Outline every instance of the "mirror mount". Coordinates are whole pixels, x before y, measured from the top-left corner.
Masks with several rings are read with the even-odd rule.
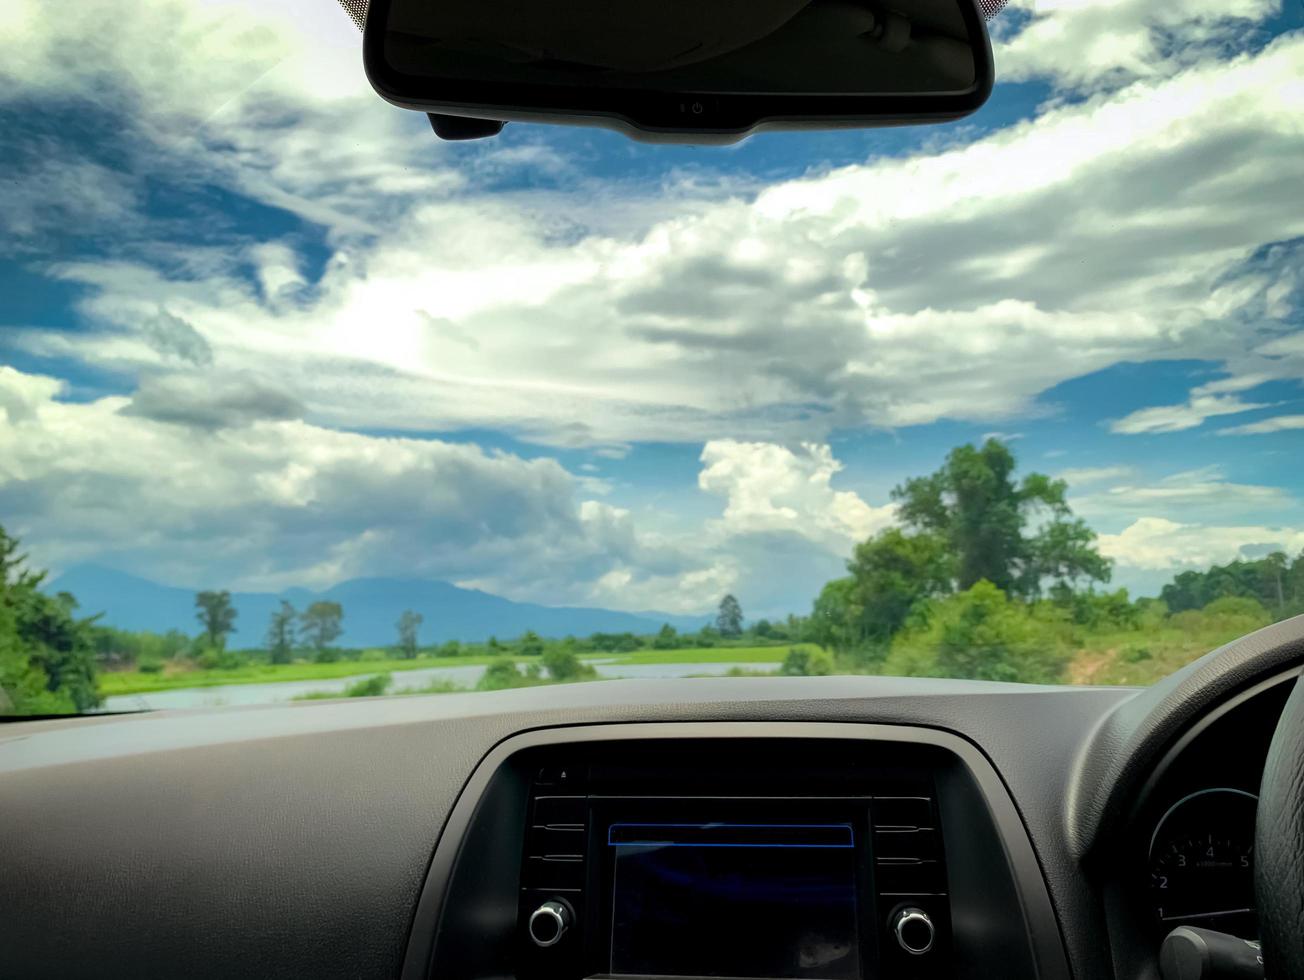
[[[505,126],[505,121],[432,113],[426,113],[435,134],[443,141],[465,141],[497,136]]]

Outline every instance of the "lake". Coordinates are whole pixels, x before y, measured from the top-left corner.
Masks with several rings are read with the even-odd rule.
[[[377,673],[364,671],[352,676],[329,679],[289,681],[189,688],[106,697],[102,711],[122,711],[201,708],[285,702],[308,693],[326,692],[338,695],[351,685]],[[749,670],[777,670],[779,664],[751,663],[703,663],[623,665],[617,662],[588,661],[602,677],[663,679],[700,675],[721,675],[736,667]],[[420,689],[438,681],[449,682],[468,689],[474,688],[486,669],[484,665],[469,665],[425,668],[392,672],[389,693]]]

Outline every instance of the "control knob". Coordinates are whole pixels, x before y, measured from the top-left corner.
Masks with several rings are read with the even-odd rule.
[[[923,955],[931,950],[935,939],[935,928],[930,918],[923,910],[913,907],[908,907],[900,910],[893,916],[891,928],[899,946],[908,953],[914,955]]]
[[[550,947],[558,943],[572,923],[573,915],[568,904],[558,900],[550,900],[543,903],[533,911],[528,920],[527,928],[530,938],[535,945],[542,948]]]

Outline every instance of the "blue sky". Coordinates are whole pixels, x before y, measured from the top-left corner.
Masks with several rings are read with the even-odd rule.
[[[982,112],[953,126],[826,134],[763,134],[729,148],[651,147],[605,131],[511,125],[498,140],[442,145],[421,116],[384,105],[365,85],[355,28],[329,0],[151,0],[137,5],[65,0],[75,17],[23,0],[0,17],[0,139],[8,168],[0,216],[0,521],[54,569],[92,560],[176,585],[278,588],[370,575],[430,576],[534,601],[698,613],[732,590],[755,615],[803,611],[857,541],[894,523],[891,487],[937,466],[951,446],[1003,434],[1025,468],[1064,476],[1124,586],[1151,594],[1177,570],[1304,545],[1304,296],[1304,88],[1304,5],[1267,0],[1195,1],[1173,9],[1138,0],[1020,3],[994,27],[999,87]]]

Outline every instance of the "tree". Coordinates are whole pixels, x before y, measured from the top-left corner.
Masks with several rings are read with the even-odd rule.
[[[940,537],[931,533],[909,534],[898,528],[891,528],[856,546],[847,566],[852,582],[849,592],[848,623],[856,644],[884,644],[903,626],[911,613],[922,600],[944,594],[950,590],[951,563],[946,553],[946,546]]]
[[[1191,570],[1180,573],[1162,589],[1161,596],[1173,613],[1201,609],[1221,598],[1252,598],[1280,619],[1304,609],[1304,553],[1291,563],[1284,552],[1274,551],[1263,558],[1250,561],[1238,560],[1222,565],[1215,565],[1202,572]]]
[[[1259,561],[1260,569],[1261,594],[1266,593],[1271,602],[1266,604],[1280,612],[1284,611],[1286,603],[1285,581],[1288,571],[1288,560],[1286,554],[1280,551],[1275,551]]]
[[[519,641],[518,648],[521,655],[528,656],[539,656],[543,654],[544,650],[544,645],[540,636],[534,630],[527,630],[522,636]]]
[[[617,634],[596,632],[589,636],[589,644],[593,650],[607,652],[631,652],[641,648],[640,638],[629,632]]]
[[[343,608],[338,602],[320,600],[310,604],[300,617],[300,632],[306,643],[316,651],[318,661],[323,659],[330,646],[342,633]]]
[[[227,635],[235,631],[234,622],[238,614],[232,604],[229,590],[201,591],[195,597],[196,617],[201,625],[209,645],[217,649],[225,649]]]
[[[739,601],[731,594],[726,594],[721,601],[716,619],[716,626],[722,637],[737,637],[742,634],[743,622],[743,613]]]
[[[913,478],[894,489],[891,496],[899,503],[901,520],[912,530],[939,536],[953,564],[952,573],[959,590],[967,590],[984,579],[1003,591],[1031,597],[1039,594],[1047,580],[1073,583],[1083,580],[1108,581],[1111,564],[1094,549],[1095,534],[1082,521],[1074,519],[1066,499],[1067,483],[1034,472],[1015,482],[1016,459],[1006,443],[990,438],[979,449],[969,443],[951,450],[942,468],[928,476]],[[1029,523],[1037,522],[1034,533],[1026,533]]]
[[[25,567],[26,555],[19,553],[19,542],[0,528],[0,712],[24,714],[64,713],[89,710],[99,704],[93,634],[95,618],[75,619],[76,602],[65,593],[55,599],[39,591],[46,574]]]
[[[274,664],[289,663],[292,659],[295,625],[298,615],[292,604],[282,599],[279,608],[271,613],[266,642],[269,650],[270,661]]]
[[[851,650],[859,646],[863,639],[863,623],[860,608],[855,601],[855,581],[851,576],[833,580],[825,584],[815,601],[804,634],[823,647],[839,652]]]
[[[1304,610],[1304,551],[1301,552],[1292,563],[1286,577],[1291,602],[1297,609]]]
[[[411,659],[416,657],[418,652],[418,632],[423,620],[422,615],[410,610],[405,610],[401,615],[396,625],[399,635],[399,648],[404,658]]]

